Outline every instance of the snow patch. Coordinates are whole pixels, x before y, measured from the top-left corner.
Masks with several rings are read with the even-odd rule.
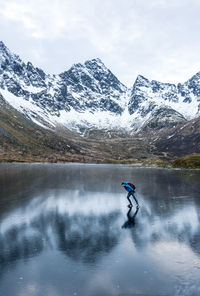
[[[69,112],[62,110],[59,117],[55,116],[51,116],[51,121],[58,122],[56,123],[61,124],[69,128],[74,129],[74,127],[80,126],[84,128],[93,128],[95,127],[99,129],[118,129],[116,130],[123,129],[130,130],[131,125],[132,121],[132,116],[128,113],[124,112],[122,115],[118,115],[111,113],[113,112],[105,111],[97,111],[93,113],[89,111],[82,112],[78,112],[74,110],[70,110]]]
[[[45,128],[47,128],[46,126],[42,124],[38,119],[37,121],[37,115],[43,119],[43,120],[47,122],[51,121],[49,119],[48,113],[46,112],[38,106],[34,104],[34,102],[23,99],[23,97],[17,97],[11,93],[7,90],[3,90],[1,89],[0,91],[5,100],[13,107],[20,112],[28,116],[32,121],[41,126]]]

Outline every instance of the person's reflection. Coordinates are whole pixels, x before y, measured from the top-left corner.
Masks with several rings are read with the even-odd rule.
[[[128,219],[122,226],[122,228],[127,228],[125,229],[130,228],[131,228],[135,226],[135,218],[139,210],[139,208],[136,208],[136,210],[134,214],[132,215],[131,216],[132,207],[128,210],[127,215]]]

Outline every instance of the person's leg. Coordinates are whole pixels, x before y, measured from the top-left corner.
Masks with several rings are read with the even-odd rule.
[[[130,193],[133,197],[135,201],[137,206],[139,206],[139,204],[134,194],[134,191],[131,191]]]
[[[129,203],[132,207],[132,203],[130,199],[131,192],[128,192],[127,198],[129,202]]]

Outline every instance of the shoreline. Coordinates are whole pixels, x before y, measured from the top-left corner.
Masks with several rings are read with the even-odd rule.
[[[74,161],[64,162],[60,161],[56,162],[34,161],[0,161],[0,166],[3,165],[10,165],[15,164],[15,165],[19,164],[24,165],[109,165],[114,166],[112,165],[127,166],[137,168],[161,169],[174,170],[195,170],[200,171],[200,168],[194,168],[176,167],[171,166],[173,165],[165,166],[161,166],[154,164],[150,165],[142,163],[126,163],[104,162],[98,163],[100,162],[78,162]]]

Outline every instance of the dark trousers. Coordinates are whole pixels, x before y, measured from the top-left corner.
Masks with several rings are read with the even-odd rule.
[[[132,205],[132,203],[130,199],[131,194],[134,199],[137,205],[139,205],[137,200],[134,194],[134,191],[129,191],[127,197],[128,200],[131,205]]]

